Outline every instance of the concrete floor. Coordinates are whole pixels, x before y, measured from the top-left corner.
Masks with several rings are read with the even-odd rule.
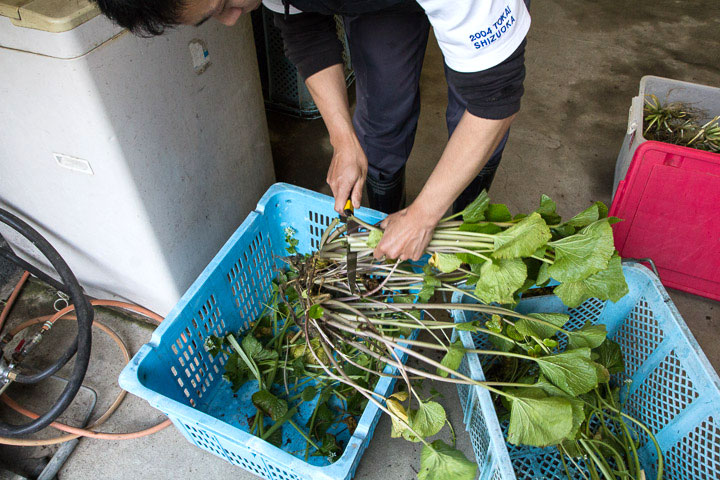
[[[580,210],[596,199],[610,203],[615,160],[626,128],[627,110],[643,75],[651,74],[711,85],[720,85],[720,72],[717,53],[720,42],[720,5],[716,0],[637,2],[617,1],[548,0],[532,4],[533,23],[527,49],[527,79],[522,111],[514,125],[501,167],[490,193],[495,201],[507,203],[513,212],[534,210],[542,192],[555,199],[563,216]],[[83,440],[58,477],[62,479],[121,478],[223,478],[250,479],[256,477],[190,445],[172,427],[150,437],[122,442]],[[324,180],[332,152],[321,121],[301,122],[273,113],[269,117],[277,179],[328,193]],[[441,55],[433,39],[429,46],[422,78],[422,113],[407,180],[410,200],[416,196],[441,153],[447,136],[444,120],[446,97]],[[383,417],[357,472],[356,479],[412,479],[420,452],[416,445],[389,439],[390,421]],[[720,334],[715,323],[720,319],[720,303],[672,290],[670,295],[716,370],[720,367]],[[108,406],[117,390],[116,379],[124,361],[113,344],[102,335],[96,335],[87,383],[99,393],[98,410]],[[104,428],[108,431],[140,430],[157,422],[162,416],[140,399],[131,397]],[[97,316],[117,331],[133,353],[149,339],[152,327],[138,320],[103,311]],[[26,476],[37,475],[37,468],[53,451],[45,448],[26,449],[1,447],[0,463],[18,466]],[[49,313],[48,292],[34,283],[26,290],[10,322]],[[467,436],[463,434],[454,389],[445,387],[446,405],[456,405],[448,412],[458,432],[459,447],[472,458]],[[71,330],[70,325],[53,330],[59,350]],[[78,417],[78,407],[67,415]]]

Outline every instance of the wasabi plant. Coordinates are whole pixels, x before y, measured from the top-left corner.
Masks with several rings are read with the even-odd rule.
[[[506,205],[491,204],[485,192],[462,212],[441,221],[427,249],[428,256],[422,262],[374,261],[371,254],[383,230],[355,219],[364,229],[348,235],[346,225],[335,220],[322,236],[317,253],[299,256],[291,229],[285,233],[290,256],[283,259],[286,268],[277,273],[266,309],[247,332],[209,339],[206,346],[212,355],[227,354],[225,377],[235,391],[249,381],[258,384],[251,400],[257,409],[250,432],[279,445],[283,428],[296,430],[308,442],[304,454],[336,459],[345,448],[336,437],[337,428],[352,430],[368,401],[390,416],[392,424],[391,436],[422,444],[418,480],[475,479],[478,466],[455,448],[454,434],[444,408],[434,395],[426,396],[420,384],[427,380],[469,385],[487,389],[496,400],[498,411],[507,421],[507,438],[512,444],[559,448],[569,477],[572,468],[588,479],[645,478],[637,456],[639,429],[652,439],[648,428],[622,413],[618,386],[611,383],[611,374],[620,373],[622,361],[617,345],[608,340],[604,325],[588,325],[576,331],[566,330],[567,315],[544,313],[525,315],[492,303],[512,305],[533,285],[548,285],[551,278],[560,283],[553,290],[569,306],[576,306],[589,297],[617,300],[628,291],[614,245],[606,206],[598,202],[564,223],[557,213],[555,203],[544,195],[539,209],[528,215],[511,215]],[[492,360],[486,381],[477,381],[462,373],[461,364],[466,353],[475,353]],[[490,347],[468,349],[450,337],[454,328],[487,336]],[[461,323],[439,320],[436,313],[451,310],[471,312],[477,320]],[[386,397],[374,391],[378,379],[390,376],[398,381],[397,391]],[[429,303],[434,294],[462,293],[466,303]],[[309,403],[314,411],[309,421],[300,425],[293,419],[302,403]],[[447,424],[451,441],[437,438]],[[658,478],[662,477],[662,456],[658,448]],[[357,258],[348,263],[347,251],[356,252]],[[562,338],[568,347],[558,350]]]

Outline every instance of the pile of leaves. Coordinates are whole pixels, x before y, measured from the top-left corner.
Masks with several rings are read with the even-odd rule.
[[[536,313],[529,316],[544,320],[545,324],[530,323],[520,319],[512,327],[495,315],[485,322],[486,327],[498,335],[484,337],[491,346],[510,355],[484,355],[481,360],[486,378],[491,381],[524,385],[503,388],[503,393],[492,393],[499,418],[507,422],[508,441],[514,444],[556,448],[568,478],[613,479],[645,479],[645,473],[640,463],[638,449],[646,440],[653,441],[658,454],[657,479],[662,478],[663,464],[661,451],[652,434],[645,425],[623,412],[624,405],[620,400],[621,389],[629,386],[629,380],[624,380],[624,363],[620,346],[606,337],[605,325],[586,325],[576,330],[565,330],[569,316],[557,313]],[[534,398],[535,402],[517,401],[517,397]]]
[[[655,94],[651,94],[645,99],[644,112],[644,136],[649,140],[654,140],[716,153],[720,153],[720,116],[716,116],[707,122],[703,119],[708,117],[701,111],[689,107],[681,103],[676,102],[663,105]]]

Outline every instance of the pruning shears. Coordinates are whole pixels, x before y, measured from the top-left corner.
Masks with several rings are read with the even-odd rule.
[[[356,294],[358,290],[356,283],[357,263],[357,252],[351,252],[349,241],[347,244],[347,276],[350,290],[352,294]],[[342,222],[346,224],[346,233],[348,234],[356,233],[359,229],[359,224],[353,219],[354,209],[351,200],[348,199],[343,209],[343,213],[340,217]]]

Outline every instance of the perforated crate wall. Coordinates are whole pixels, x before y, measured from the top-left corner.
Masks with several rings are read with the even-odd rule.
[[[295,67],[285,55],[283,42],[280,31],[273,23],[273,13],[264,7],[251,13],[257,55],[262,87],[265,100],[265,104],[268,109],[280,111],[284,113],[306,119],[313,119],[321,117],[319,111],[312,98],[310,93]],[[335,20],[338,37],[343,46],[342,56],[344,63],[344,71],[347,87],[352,84],[354,77],[348,43],[345,33],[342,17],[335,15]]]
[[[153,335],[151,341],[141,349],[121,373],[120,383],[123,388],[145,399],[167,415],[191,443],[255,474],[273,480],[324,480],[349,479],[355,471],[379,420],[380,410],[371,403],[366,407],[344,452],[336,462],[328,466],[312,465],[244,431],[225,418],[238,414],[237,410],[217,411],[217,404],[222,394],[233,395],[225,388],[219,388],[227,356],[223,353],[213,358],[203,346],[208,335],[220,335],[246,329],[261,313],[270,295],[273,268],[286,254],[285,232],[288,227],[295,228],[298,252],[305,253],[316,249],[322,233],[337,215],[333,210],[334,202],[331,197],[284,184],[277,184],[270,188],[252,212],[189,289]],[[381,213],[359,208],[356,215],[374,224],[384,218]],[[375,390],[384,396],[390,393],[395,380],[385,376],[378,383]]]
[[[556,296],[528,298],[520,302],[518,310],[522,312],[566,312],[571,316],[564,328],[570,330],[580,328],[587,322],[605,324],[610,337],[619,343],[624,354],[625,368],[622,379],[631,381],[626,397],[625,411],[646,424],[656,437],[665,458],[665,479],[704,480],[720,477],[720,380],[694,339],[658,279],[642,266],[626,263],[623,268],[630,290],[628,295],[616,303],[591,299],[574,309],[568,310]],[[505,443],[507,423],[500,425],[489,395],[482,388],[458,386],[458,390],[466,424],[481,470],[489,472],[485,478],[520,479],[567,479],[557,450],[513,446]],[[655,476],[656,455],[654,447],[646,435],[641,435],[639,452],[648,479]],[[482,379],[482,356],[468,354],[462,365],[473,378]],[[486,335],[457,332],[466,348],[485,348],[488,344]],[[454,310],[453,315],[458,323],[480,318],[476,315]],[[582,479],[587,472],[580,473],[569,463],[572,479]],[[491,461],[499,462],[501,469],[495,472]],[[565,348],[567,339],[560,337],[560,348]],[[492,453],[498,449],[502,452],[493,459]],[[460,295],[454,295],[453,302],[460,301]]]

